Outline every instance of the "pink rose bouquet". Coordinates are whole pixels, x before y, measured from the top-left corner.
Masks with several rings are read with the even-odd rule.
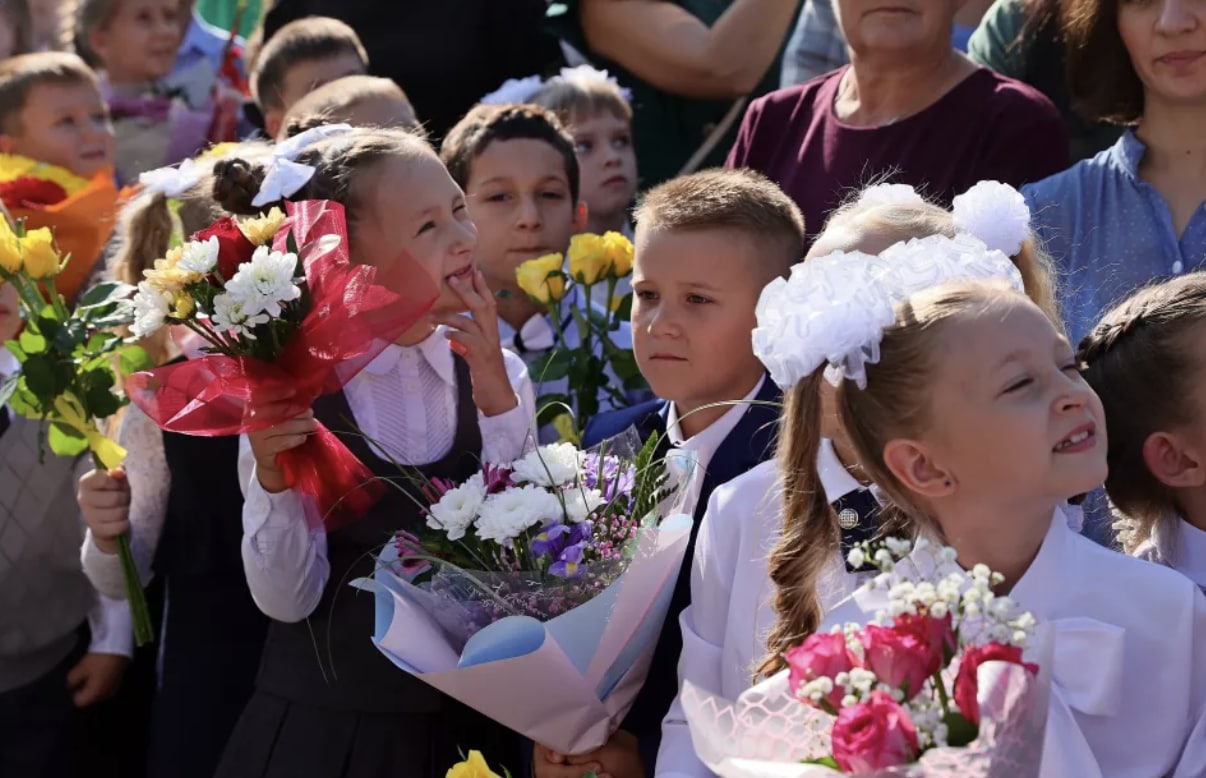
[[[838,773],[865,776],[962,776],[1029,775],[1040,759],[1046,705],[1037,665],[1024,660],[1036,627],[1032,616],[992,590],[1001,578],[981,564],[966,572],[955,563],[955,550],[889,539],[882,548],[859,547],[850,554],[857,567],[870,557],[882,572],[861,594],[885,600],[870,624],[847,623],[813,634],[784,656],[788,669],[746,692],[734,704],[719,700],[687,685],[682,698],[696,751],[704,763],[721,778],[752,778],[771,774],[788,778],[820,778]]]

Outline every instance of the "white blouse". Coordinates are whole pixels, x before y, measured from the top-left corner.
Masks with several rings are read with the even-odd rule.
[[[450,452],[456,431],[458,389],[453,358],[442,327],[418,345],[410,347],[392,345],[347,384],[344,391],[357,427],[378,447],[399,463],[419,465],[437,461]],[[325,530],[307,525],[301,497],[292,491],[270,494],[263,489],[255,475],[254,456],[245,435],[240,441],[240,477],[245,486],[243,557],[245,572],[253,599],[264,614],[283,622],[296,622],[307,618],[318,604],[330,576]],[[483,442],[482,461],[505,462],[519,458],[534,442],[534,402],[531,382],[523,359],[503,350],[506,369],[517,399],[517,407],[493,417],[478,416]]]
[[[1206,776],[1206,598],[1194,583],[1173,570],[1109,550],[1074,532],[1058,509],[1038,554],[1009,595],[1038,619],[1040,629],[1054,632],[1054,655],[1051,664],[1052,685],[1040,778],[1141,778]],[[859,591],[829,614],[822,628],[845,622],[864,622],[887,603],[883,590]]]
[[[701,523],[691,570],[691,603],[679,616],[684,642],[679,664],[680,691],[682,680],[732,701],[752,685],[754,671],[766,653],[766,638],[776,619],[772,603],[775,589],[768,575],[768,557],[780,533],[782,518],[781,485],[776,461],[770,460],[714,490]],[[681,703],[677,697],[664,721],[656,768],[658,778],[687,776],[709,778],[712,774],[695,755]],[[843,600],[869,575],[847,573],[844,562],[836,555],[818,582],[822,606],[826,609]],[[823,489],[834,500],[861,487],[839,462],[830,441],[824,440],[817,455]]]

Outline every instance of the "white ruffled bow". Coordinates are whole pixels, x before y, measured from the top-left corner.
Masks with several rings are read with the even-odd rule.
[[[175,167],[163,167],[153,170],[144,172],[139,175],[139,182],[145,192],[162,194],[168,198],[178,198],[199,183],[203,177],[204,171],[193,158],[185,160]]]
[[[307,184],[316,172],[314,167],[295,162],[296,157],[308,146],[320,140],[352,131],[352,126],[345,124],[332,124],[313,128],[278,144],[273,148],[272,157],[265,172],[265,177],[256,196],[252,201],[252,205],[258,208],[284,199],[294,194]]]
[[[542,314],[536,314],[527,320],[515,334],[510,345],[512,350],[518,353],[545,351],[555,346],[555,333],[546,315]]]

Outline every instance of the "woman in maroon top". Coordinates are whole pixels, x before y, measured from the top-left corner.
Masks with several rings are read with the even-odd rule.
[[[1069,165],[1066,131],[1058,111],[1043,95],[1031,87],[975,65],[949,45],[958,0],[837,0],[840,23],[851,50],[851,64],[801,85],[777,91],[751,103],[727,163],[731,167],[749,167],[766,174],[795,199],[804,213],[810,241],[823,227],[825,218],[849,194],[880,178],[910,185],[948,207],[952,198],[980,180],[991,179],[1019,186],[1062,170]]]

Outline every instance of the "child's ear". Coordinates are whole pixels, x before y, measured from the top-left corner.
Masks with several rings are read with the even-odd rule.
[[[1150,435],[1144,443],[1142,451],[1144,462],[1154,477],[1163,484],[1171,488],[1195,488],[1206,484],[1206,460],[1196,448],[1188,445],[1175,433],[1157,432]]]
[[[87,42],[89,47],[99,60],[104,62],[109,40],[108,31],[99,26],[91,28],[87,33]]]
[[[893,439],[886,444],[884,450],[884,462],[891,473],[910,491],[928,498],[944,497],[950,495],[955,489],[953,476],[948,471],[933,460],[923,444],[909,439]]]
[[[588,205],[584,202],[580,201],[575,210],[573,228],[575,233],[580,233],[585,231],[588,222],[589,212]]]

